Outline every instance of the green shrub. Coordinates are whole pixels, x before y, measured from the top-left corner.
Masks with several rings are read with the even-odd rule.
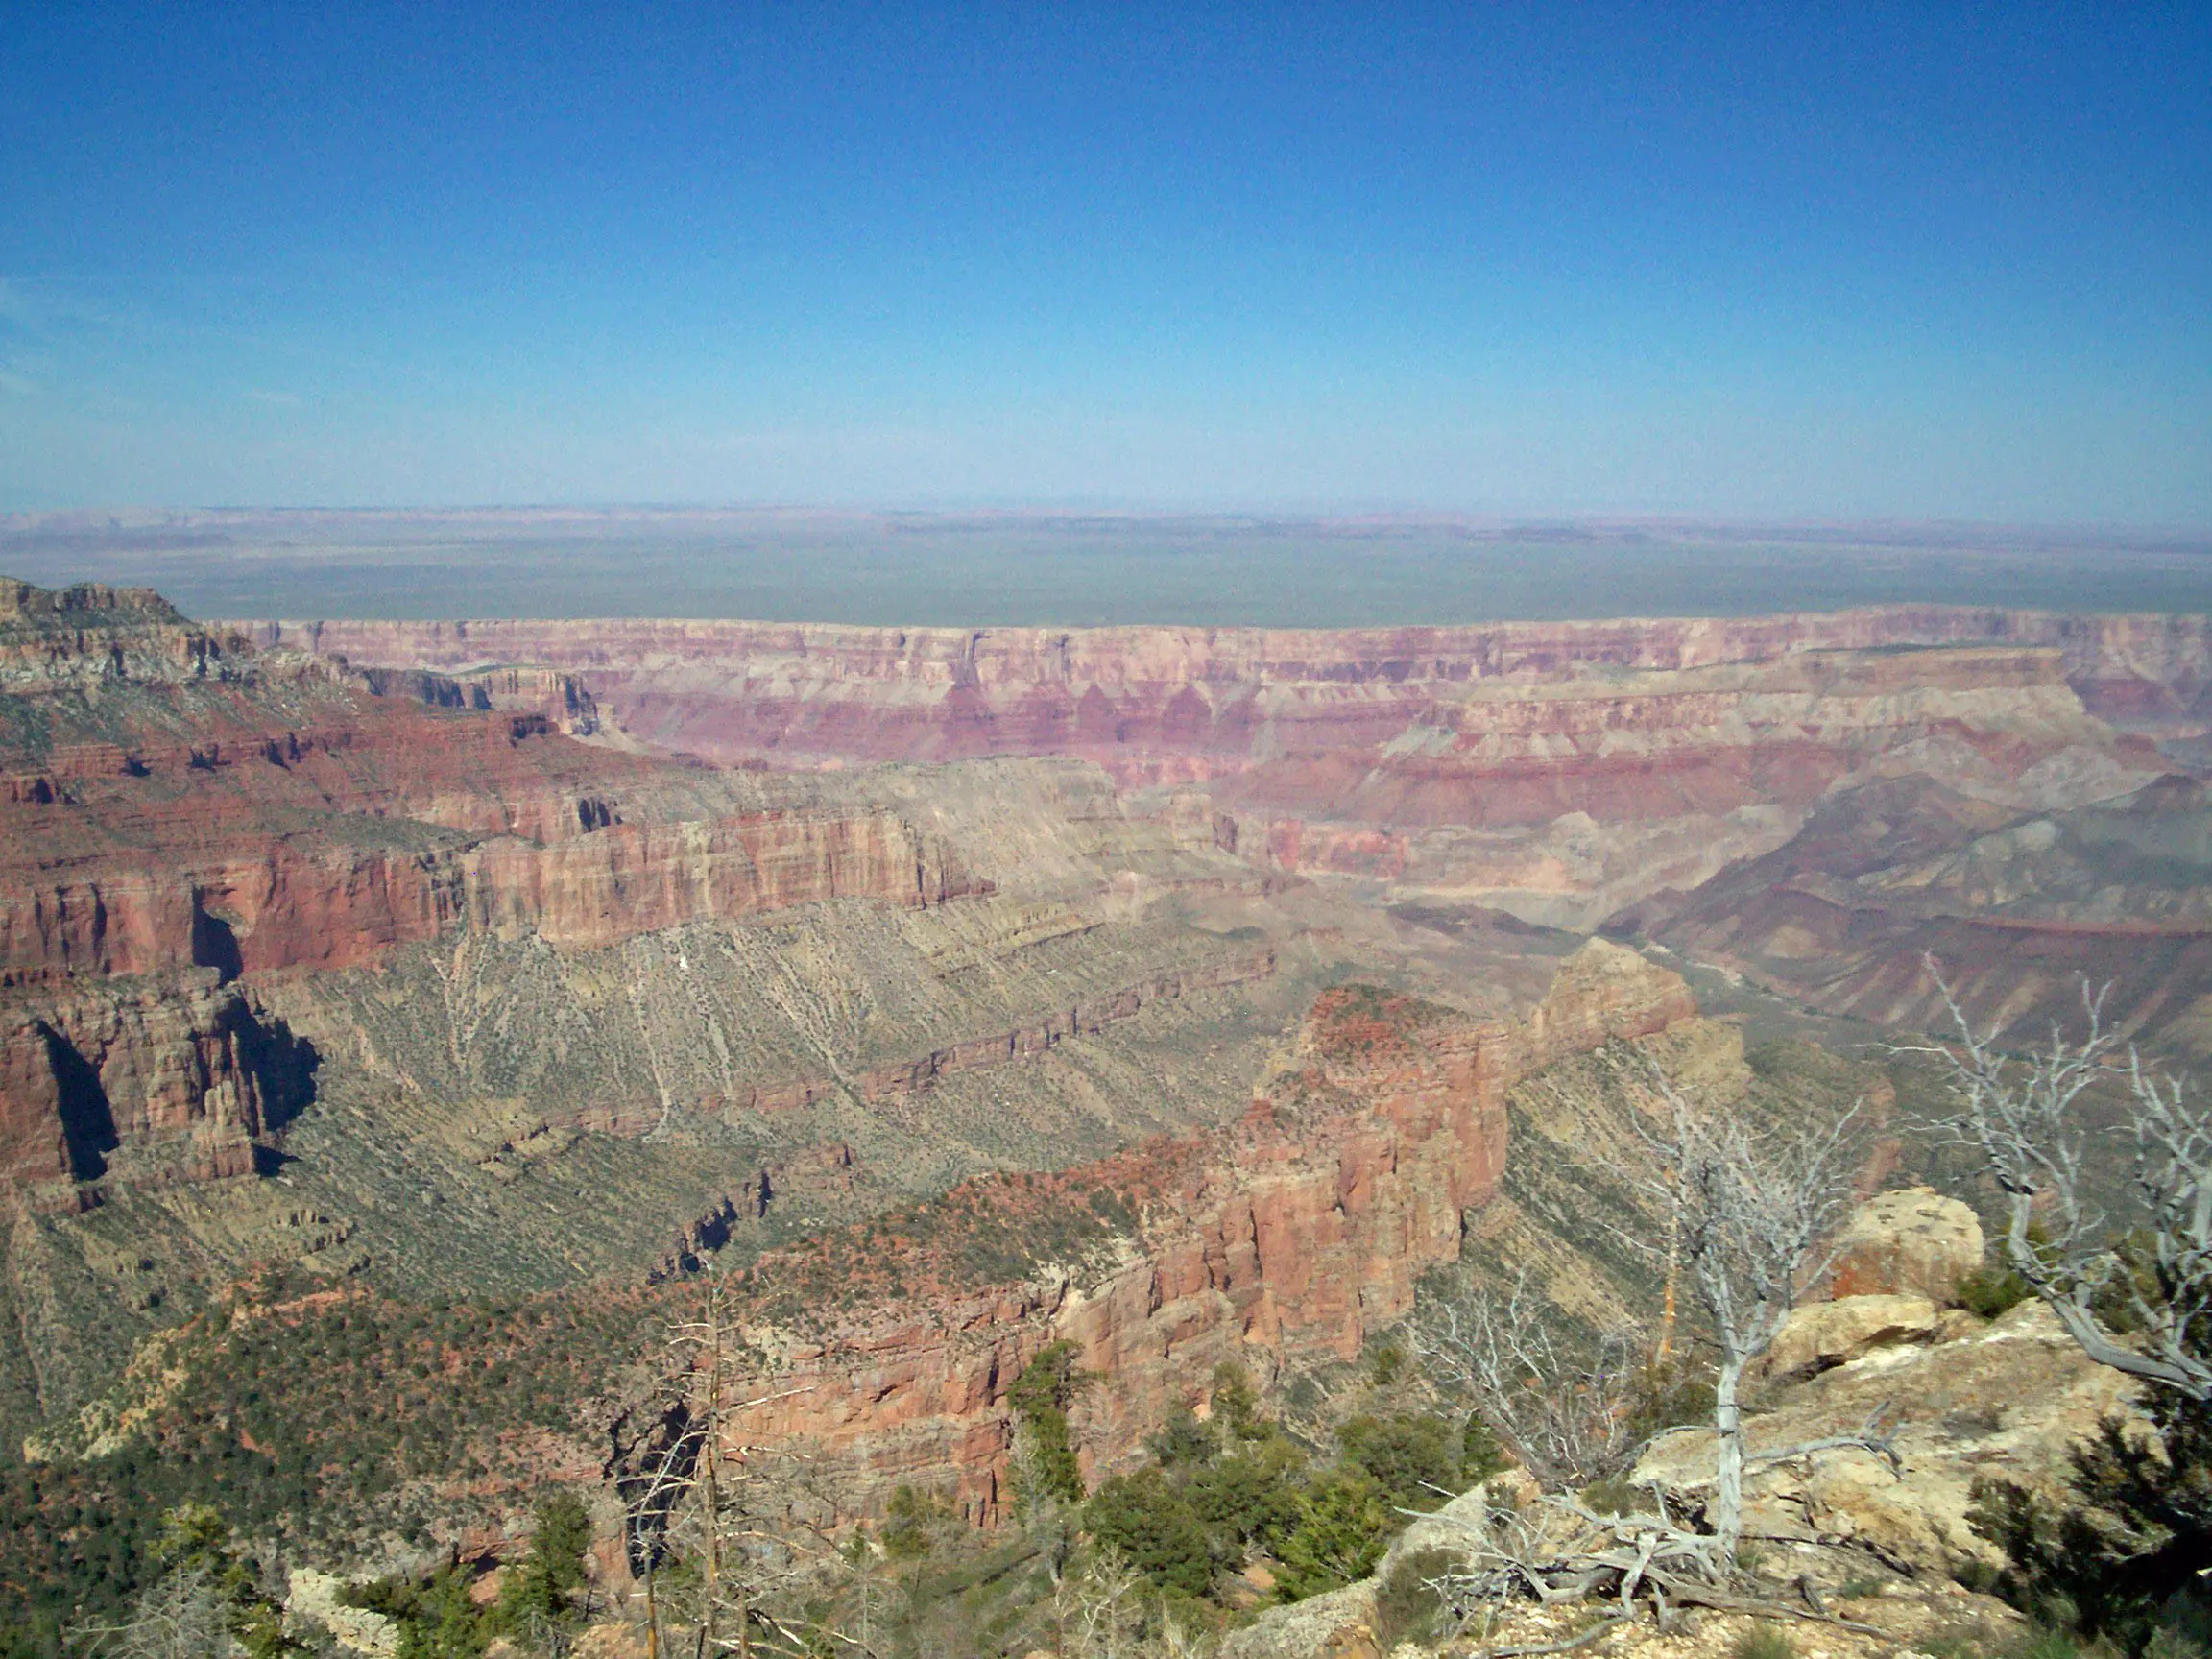
[[[395,1575],[341,1591],[343,1603],[383,1615],[398,1625],[397,1659],[480,1659],[489,1642],[492,1620],[471,1599],[469,1578],[457,1565],[447,1563],[422,1583]]]
[[[1242,1439],[1260,1438],[1266,1431],[1259,1412],[1259,1399],[1248,1373],[1235,1362],[1224,1362],[1215,1368],[1212,1381],[1214,1415],[1226,1425],[1231,1434]]]
[[[1382,1486],[1361,1469],[1339,1467],[1317,1476],[1298,1498],[1297,1522],[1281,1541],[1276,1552],[1284,1572],[1278,1576],[1285,1599],[1299,1600],[1366,1576],[1380,1558],[1394,1527]]]
[[[1403,1374],[1407,1358],[1404,1348],[1394,1341],[1384,1341],[1374,1350],[1371,1358],[1371,1378],[1377,1387],[1388,1387],[1395,1383]]]
[[[1415,1552],[1396,1562],[1377,1591],[1378,1645],[1387,1653],[1403,1643],[1426,1645],[1437,1634],[1444,1611],[1443,1601],[1427,1581],[1457,1565],[1460,1558],[1443,1550],[1430,1549]]]
[[[1157,1588],[1196,1596],[1208,1589],[1212,1575],[1212,1559],[1206,1530],[1190,1504],[1169,1483],[1164,1472],[1156,1466],[1105,1481],[1086,1503],[1084,1523],[1095,1541],[1119,1552]]]
[[[162,1533],[155,1556],[167,1571],[200,1573],[223,1603],[228,1631],[250,1659],[275,1659],[300,1651],[297,1645],[283,1636],[281,1609],[261,1592],[253,1567],[234,1548],[230,1526],[221,1513],[205,1503],[186,1503],[169,1511],[162,1517]]]
[[[2005,1479],[1977,1480],[1967,1521],[1977,1533],[1998,1545],[2008,1560],[1991,1587],[2036,1623],[2137,1655],[2200,1646],[2200,1635],[2212,1637],[2212,1599],[2199,1575],[2212,1555],[2212,1406],[2168,1388],[2150,1392],[2144,1405],[2156,1432],[2146,1432],[2114,1416],[2104,1420],[2096,1435],[2072,1450],[2072,1502],[2057,1505]],[[2212,1323],[2200,1319],[2189,1334],[2199,1353],[2212,1347]]]
[[[1085,1489],[1066,1413],[1077,1393],[1093,1379],[1076,1366],[1077,1347],[1066,1340],[1050,1343],[1031,1359],[1008,1390],[1007,1401],[1032,1435],[1037,1463],[1037,1479],[1044,1493],[1073,1504],[1084,1502]]]
[[[1794,1647],[1786,1635],[1772,1623],[1761,1622],[1738,1637],[1730,1648],[1731,1659],[1794,1659]]]
[[[528,1557],[504,1581],[493,1622],[499,1631],[516,1635],[529,1632],[537,1622],[566,1623],[573,1615],[567,1598],[585,1583],[584,1559],[591,1541],[591,1523],[585,1505],[571,1494],[558,1492],[541,1501],[536,1509],[536,1526]]]
[[[1190,1410],[1180,1408],[1171,1413],[1164,1428],[1146,1440],[1146,1446],[1157,1462],[1165,1467],[1180,1464],[1198,1465],[1212,1462],[1220,1451],[1217,1435],[1210,1423],[1202,1422]]]
[[[1463,1426],[1461,1436],[1461,1479],[1468,1488],[1477,1485],[1508,1467],[1509,1459],[1491,1427],[1478,1414],[1470,1413]]]
[[[1224,1545],[1240,1549],[1258,1541],[1271,1544],[1296,1527],[1304,1457],[1286,1438],[1277,1437],[1258,1442],[1245,1451],[1221,1458],[1193,1475],[1185,1494],[1195,1514]]]
[[[887,1553],[895,1560],[917,1560],[930,1553],[948,1511],[941,1501],[921,1493],[909,1484],[902,1483],[894,1490],[880,1536]]]
[[[491,1622],[471,1599],[469,1577],[455,1565],[446,1565],[438,1572],[421,1590],[409,1616],[401,1623],[396,1659],[481,1659],[489,1643]]]
[[[1645,1365],[1629,1394],[1625,1440],[1630,1447],[1639,1446],[1665,1429],[1686,1424],[1710,1424],[1716,1399],[1711,1380],[1682,1358]]]
[[[1954,1291],[1954,1298],[1960,1307],[1984,1319],[1998,1318],[2030,1297],[2032,1291],[2027,1281],[2010,1267],[1984,1265],[1960,1281]]]
[[[1616,1476],[1594,1483],[1582,1489],[1579,1496],[1583,1505],[1597,1513],[1618,1516],[1629,1516],[1648,1512],[1652,1506],[1649,1492],[1632,1485],[1625,1477]]]
[[[1433,1510],[1457,1493],[1463,1485],[1463,1435],[1443,1419],[1430,1414],[1403,1413],[1384,1418],[1354,1417],[1338,1432],[1344,1458],[1372,1476],[1392,1506]]]

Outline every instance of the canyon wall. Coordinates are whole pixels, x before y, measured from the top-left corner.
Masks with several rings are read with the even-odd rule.
[[[65,991],[12,1004],[0,1013],[0,1184],[27,1192],[40,1204],[69,1207],[82,1198],[74,1184],[114,1175],[141,1184],[217,1179],[252,1172],[256,1139],[278,1126],[311,1096],[315,1051],[237,990],[205,974],[168,986],[142,981]]]
[[[2053,1027],[2083,1034],[2083,985],[2105,988],[2104,1017],[2128,1036],[2199,1061],[2212,1054],[2212,812],[2203,783],[2173,776],[2117,800],[2029,815],[1961,794],[1930,777],[1881,781],[1825,799],[1786,844],[1722,873],[1692,893],[1660,896],[1611,920],[1609,929],[1647,933],[1695,957],[1743,971],[1812,1007],[1900,1029],[1947,1029],[1951,1019],[1935,974],[1939,971],[1976,1028],[2039,1044]]]
[[[0,580],[0,1183],[41,1191],[55,1182],[225,1177],[253,1168],[253,1143],[275,1128],[270,1093],[305,1086],[287,1058],[291,1037],[228,984],[372,965],[396,948],[454,932],[538,937],[565,950],[589,950],[691,923],[737,920],[837,899],[916,908],[988,891],[938,838],[867,803],[830,809],[747,809],[743,780],[573,741],[595,722],[589,696],[567,675],[505,669],[461,682],[413,669],[357,676],[330,662],[257,653],[246,640],[195,626],[150,591],[91,586],[52,592]]]
[[[901,1482],[942,1493],[982,1523],[1001,1513],[1014,1424],[1004,1395],[1027,1359],[1049,1341],[1067,1339],[1106,1382],[1083,1394],[1073,1416],[1087,1473],[1111,1473],[1177,1405],[1204,1405],[1215,1366],[1230,1360],[1267,1376],[1287,1359],[1356,1357],[1369,1334],[1405,1316],[1420,1274],[1459,1255],[1463,1212],[1494,1194],[1507,1156],[1504,1094],[1516,1080],[1553,1059],[1610,1040],[1650,1034],[1696,1012],[1681,978],[1599,940],[1561,965],[1549,997],[1523,1022],[1482,1022],[1359,986],[1324,995],[1307,1021],[1292,1053],[1238,1123],[1206,1135],[1139,1147],[1082,1172],[1040,1201],[1013,1182],[980,1183],[973,1202],[985,1214],[1018,1215],[1025,1204],[1080,1204],[1085,1191],[1135,1207],[1142,1220],[1107,1259],[1046,1267],[1019,1282],[928,1296],[883,1292],[867,1279],[886,1258],[875,1241],[858,1238],[758,1262],[748,1277],[756,1302],[787,1310],[740,1322],[745,1343],[767,1360],[747,1392],[764,1403],[743,1414],[745,1439],[806,1448],[814,1490],[838,1494],[831,1519],[878,1512]],[[786,1293],[818,1283],[818,1262],[834,1260],[873,1296],[852,1310],[817,1306],[794,1318]]]
[[[167,869],[117,869],[60,880],[23,874],[0,886],[0,984],[23,984],[78,974],[146,974],[205,965],[231,974],[359,966],[393,946],[461,927],[501,932],[529,926],[558,944],[599,945],[692,921],[738,918],[839,897],[919,906],[981,890],[944,851],[894,817],[874,814],[858,817],[781,815],[707,823],[613,826],[550,847],[513,837],[433,854],[299,846],[284,840],[204,859],[185,853]]]
[[[10,577],[0,576],[0,691],[24,684],[96,683],[106,680],[198,681],[234,673],[237,658],[252,655],[250,643],[228,630],[205,629],[188,620],[154,589],[86,584],[52,591]]]
[[[1147,781],[1190,781],[1279,753],[1380,745],[1418,723],[1424,705],[1486,682],[1531,684],[1610,672],[1678,673],[1827,652],[1987,645],[2056,652],[2058,672],[2097,714],[2203,729],[2212,672],[2212,620],[2201,616],[2091,616],[1928,606],[1888,606],[1841,613],[1315,632],[1179,628],[912,630],[678,620],[234,623],[263,645],[375,663],[445,669],[524,662],[577,674],[626,729],[648,740],[723,759],[941,758],[1001,753],[1082,755]]]

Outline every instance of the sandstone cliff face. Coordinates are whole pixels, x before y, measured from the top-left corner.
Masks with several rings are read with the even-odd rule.
[[[155,590],[86,584],[50,591],[0,575],[0,685],[98,683],[104,680],[194,681],[236,673],[235,656],[251,649],[229,631],[207,631],[186,619]]]
[[[308,1097],[316,1058],[311,1047],[259,1011],[235,987],[218,987],[210,974],[180,985],[133,983],[42,997],[10,1007],[0,1027],[0,1180],[51,1204],[74,1202],[73,1183],[110,1175],[141,1183],[215,1179],[252,1172],[255,1138],[279,1124]]]
[[[515,669],[456,681],[423,673],[352,675],[337,664],[258,655],[243,640],[197,629],[150,591],[84,588],[54,592],[0,582],[0,1021],[8,1033],[0,1082],[0,1179],[15,1185],[105,1177],[142,1179],[242,1173],[268,1129],[255,1015],[212,984],[360,967],[400,946],[451,933],[539,937],[565,949],[590,949],[691,923],[728,921],[840,898],[915,908],[987,890],[938,839],[867,804],[822,811],[751,808],[741,780],[574,742],[560,732],[592,726],[591,701],[567,676]]]
[[[1695,1012],[1683,981],[1626,951],[1595,941],[1561,967],[1551,993],[1526,1022],[1484,1023],[1360,988],[1323,997],[1283,1070],[1238,1125],[1110,1160],[1098,1179],[1141,1201],[1142,1224],[1120,1259],[918,1306],[904,1298],[854,1314],[822,1334],[764,1324],[748,1327],[746,1338],[775,1360],[754,1393],[805,1391],[759,1406],[747,1419],[765,1440],[807,1445],[822,1490],[838,1492],[847,1514],[877,1511],[901,1480],[943,1488],[980,1522],[998,1515],[1013,1427],[1003,1392],[1044,1343],[1068,1338],[1108,1382],[1085,1395],[1075,1416],[1083,1457],[1095,1475],[1125,1455],[1176,1406],[1203,1399],[1215,1365],[1233,1358],[1265,1375],[1288,1358],[1357,1355],[1369,1333],[1407,1313],[1419,1274],[1459,1255],[1462,1213],[1494,1193],[1507,1155],[1503,1094],[1516,1079],[1553,1058],[1616,1038],[1649,1034]],[[767,1293],[784,1269],[770,1256],[753,1275]]]
[[[497,932],[532,927],[558,943],[603,944],[691,921],[733,918],[834,898],[865,898],[907,906],[940,902],[979,889],[947,854],[897,819],[878,814],[854,818],[781,816],[694,824],[621,826],[549,847],[513,837],[435,853],[300,846],[280,841],[164,870],[104,870],[84,878],[0,886],[0,984],[34,982],[75,974],[147,974],[204,965],[229,974],[359,965],[392,946],[464,926]]]
[[[942,758],[995,753],[1080,754],[1149,781],[1201,779],[1274,754],[1385,744],[1418,721],[1426,705],[1486,682],[1535,685],[1607,671],[1679,673],[1819,653],[1911,646],[1997,646],[2053,652],[2058,672],[2097,711],[2203,726],[2196,704],[2212,679],[2212,624],[2202,617],[2093,617],[1898,605],[1842,613],[1717,619],[1649,619],[1326,632],[1172,628],[915,630],[675,620],[239,623],[262,644],[395,665],[455,668],[493,661],[541,664],[581,675],[626,728],[650,740],[721,758]]]

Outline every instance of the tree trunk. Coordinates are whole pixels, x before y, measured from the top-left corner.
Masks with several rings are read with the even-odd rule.
[[[717,1474],[719,1428],[719,1392],[721,1358],[718,1291],[709,1293],[709,1355],[708,1396],[703,1447],[703,1508],[706,1525],[705,1594],[702,1629],[705,1653],[710,1659],[717,1654],[716,1614],[720,1589],[720,1523]]]
[[[1715,1422],[1718,1433],[1718,1466],[1713,1529],[1720,1542],[1723,1564],[1732,1563],[1742,1530],[1742,1482],[1745,1457],[1742,1413],[1737,1396],[1743,1361],[1730,1358],[1720,1365],[1716,1382]]]

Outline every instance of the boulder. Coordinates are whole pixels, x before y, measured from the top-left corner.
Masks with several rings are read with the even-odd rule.
[[[1839,1299],[1882,1295],[1917,1294],[1943,1305],[1952,1299],[1960,1281],[1983,1266],[1985,1243],[1980,1221],[1970,1206],[1923,1187],[1880,1193],[1857,1210],[1841,1236],[1829,1275],[1830,1295]]]
[[[1877,1348],[1928,1341],[1936,1335],[1941,1319],[1935,1302],[1923,1294],[1846,1296],[1830,1302],[1807,1304],[1794,1310],[1768,1351],[1763,1370],[1773,1379],[1805,1378],[1861,1358]]]
[[[1509,1468],[1434,1510],[1414,1519],[1393,1542],[1376,1572],[1377,1580],[1385,1582],[1400,1562],[1428,1551],[1464,1552],[1472,1539],[1487,1532],[1491,1515],[1498,1510],[1524,1511],[1538,1501],[1541,1491],[1536,1481],[1523,1471]]]
[[[347,1605],[343,1597],[350,1581],[336,1575],[297,1567],[289,1575],[285,1603],[285,1623],[292,1632],[311,1634],[316,1625],[328,1632],[340,1650],[368,1659],[394,1659],[399,1645],[400,1626],[386,1615]]]
[[[1378,1633],[1377,1580],[1370,1578],[1293,1604],[1269,1610],[1252,1624],[1226,1637],[1218,1651],[1220,1659],[1382,1659]]]

